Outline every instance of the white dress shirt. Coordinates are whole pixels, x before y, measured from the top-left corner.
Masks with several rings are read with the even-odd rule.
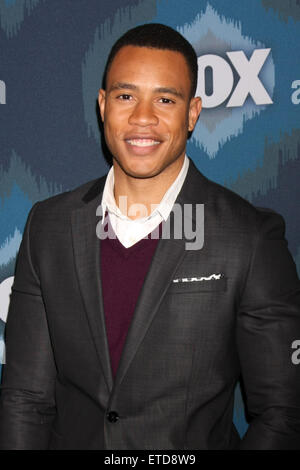
[[[181,189],[187,173],[189,165],[189,159],[185,154],[184,162],[180,171],[176,179],[168,189],[164,195],[160,203],[154,206],[150,215],[145,214],[145,216],[136,219],[132,219],[123,214],[119,207],[117,206],[114,195],[114,168],[112,166],[108,173],[105,184],[103,194],[101,205],[103,215],[107,211],[111,225],[117,237],[124,247],[129,248],[152,232],[163,220],[166,221],[172,209],[176,199]],[[126,197],[120,200],[121,205],[126,205]],[[125,212],[130,214],[130,210],[134,210],[134,206]],[[103,224],[105,219],[103,216],[102,222]]]

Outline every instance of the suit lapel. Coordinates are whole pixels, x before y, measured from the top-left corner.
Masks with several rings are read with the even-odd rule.
[[[174,239],[173,235],[168,239],[160,239],[139,297],[127,336],[114,384],[111,369],[108,343],[106,331],[102,292],[100,261],[100,241],[96,234],[96,226],[100,219],[96,215],[96,210],[101,201],[102,193],[105,179],[102,179],[102,183],[96,183],[82,200],[87,204],[72,212],[72,232],[75,262],[79,284],[84,303],[91,332],[102,368],[109,393],[121,383],[162,301],[178,267],[182,262],[186,253],[186,238]],[[206,195],[203,189],[206,180],[196,168],[191,160],[190,167],[185,182],[176,202],[180,204],[182,208],[187,203],[204,203]]]
[[[110,393],[113,382],[106,331],[103,303],[100,266],[100,241],[96,234],[96,227],[100,220],[96,215],[96,210],[101,201],[102,193],[99,189],[98,195],[91,200],[87,197],[84,206],[72,212],[72,232],[75,263],[80,289],[84,304],[91,333],[103,371],[108,391]]]

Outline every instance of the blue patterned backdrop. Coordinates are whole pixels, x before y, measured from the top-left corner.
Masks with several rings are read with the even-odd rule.
[[[204,109],[188,146],[188,154],[205,175],[235,191],[256,205],[273,208],[285,217],[287,239],[297,267],[300,272],[300,215],[298,210],[300,163],[300,54],[300,0],[73,0],[0,0],[0,237],[0,348],[1,362],[5,361],[3,334],[16,257],[28,213],[33,203],[69,189],[105,173],[108,169],[102,154],[97,115],[96,100],[108,51],[116,39],[129,28],[147,22],[161,22],[176,28],[192,43],[199,57],[212,53],[226,69],[232,70],[233,84],[230,94],[219,106]],[[242,51],[249,62],[255,50],[271,49],[257,76],[272,104],[256,104],[254,95],[249,94],[243,105],[233,107],[227,106],[241,78],[226,53]],[[236,387],[234,422],[242,436],[247,427],[240,387]],[[206,73],[205,91],[208,96],[214,92],[213,74]]]

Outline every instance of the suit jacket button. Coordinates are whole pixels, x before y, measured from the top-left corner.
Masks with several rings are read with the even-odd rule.
[[[106,416],[108,421],[112,423],[114,423],[118,421],[119,417],[118,413],[114,411],[109,411]]]

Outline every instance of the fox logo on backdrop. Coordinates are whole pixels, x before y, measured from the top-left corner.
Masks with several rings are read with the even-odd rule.
[[[275,68],[271,48],[264,44],[259,40],[243,35],[241,23],[237,23],[222,15],[208,3],[204,13],[197,15],[192,23],[177,29],[194,45],[198,58],[198,80],[197,95],[202,96],[203,106],[203,111],[200,119],[193,133],[192,138],[196,145],[204,150],[210,158],[214,158],[225,143],[241,134],[246,122],[263,112],[267,106],[273,103],[273,95],[275,83]]]
[[[250,94],[256,105],[263,105],[272,104],[273,102],[258,76],[270,52],[270,49],[255,49],[249,61],[243,51],[226,52],[229,62],[217,55],[210,54],[204,55],[198,58],[198,85],[196,94],[202,97],[203,108],[214,108],[222,104],[230,95],[230,98],[225,107],[242,107]],[[239,74],[239,81],[234,88],[234,70]],[[209,77],[212,84],[210,93],[208,93],[207,77]]]

